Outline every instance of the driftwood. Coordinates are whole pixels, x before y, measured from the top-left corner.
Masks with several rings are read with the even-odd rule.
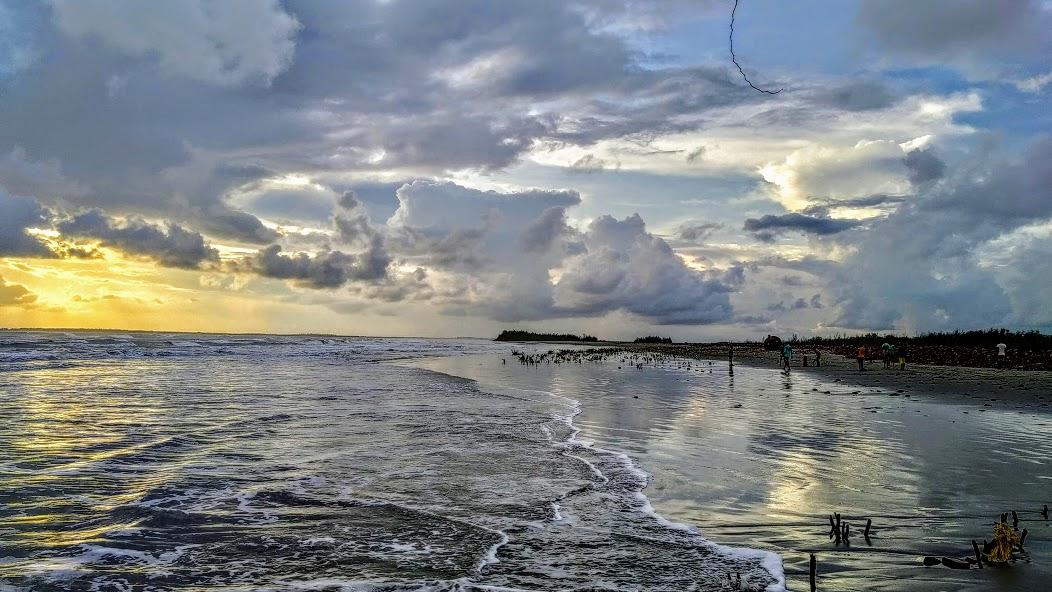
[[[955,559],[947,557],[941,557],[941,564],[952,569],[971,569],[971,564],[966,561],[962,561]]]

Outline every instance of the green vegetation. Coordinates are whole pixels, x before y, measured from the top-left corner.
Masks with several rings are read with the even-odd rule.
[[[794,334],[789,342],[794,343],[819,345],[866,344],[878,344],[886,341],[921,346],[967,347],[989,348],[1002,341],[1014,349],[1035,351],[1052,350],[1052,335],[1046,335],[1036,331],[1015,332],[1007,329],[994,329],[927,333],[911,337],[886,334],[871,333],[855,335],[835,335],[831,337],[814,337],[801,339]]]
[[[646,336],[644,337],[639,337],[634,340],[634,343],[668,344],[674,343],[671,337],[650,336]]]
[[[548,333],[538,333],[522,330],[504,330],[494,339],[497,341],[564,341],[595,342],[599,341],[595,336],[583,335]]]

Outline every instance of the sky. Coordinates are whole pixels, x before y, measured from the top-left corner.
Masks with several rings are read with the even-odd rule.
[[[735,16],[734,51],[749,81],[773,94],[752,90],[731,61],[728,35],[733,2],[722,0],[181,0],[154,4],[130,0],[0,0],[0,326],[427,336],[493,336],[502,328],[581,332],[612,339],[659,333],[679,340],[756,339],[768,334],[830,335],[872,331],[906,333],[999,326],[1050,331],[1052,323],[1052,2],[1045,0],[740,0]]]

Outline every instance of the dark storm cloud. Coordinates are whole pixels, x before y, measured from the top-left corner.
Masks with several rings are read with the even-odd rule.
[[[759,218],[750,218],[745,220],[744,229],[768,240],[774,235],[784,232],[795,231],[823,236],[839,233],[860,226],[863,221],[850,219],[838,219],[809,216],[798,213],[790,213],[782,215],[765,215]]]
[[[912,184],[917,185],[942,178],[946,167],[944,162],[935,155],[933,149],[928,148],[926,149],[918,149],[910,151],[904,158],[904,163],[907,168],[909,178]]]
[[[525,228],[521,237],[520,242],[524,250],[531,252],[546,251],[559,239],[571,233],[572,229],[568,226],[564,207],[549,207],[538,218]]]
[[[278,236],[277,232],[266,227],[258,218],[251,214],[218,205],[208,210],[207,213],[196,219],[198,225],[205,231],[221,236],[241,240],[249,243],[262,244],[275,240]]]
[[[285,254],[279,245],[273,245],[261,250],[241,266],[262,276],[293,281],[301,286],[319,289],[329,289],[338,288],[353,280],[373,280],[383,278],[389,262],[382,253],[372,252],[349,254],[338,251],[325,251],[312,256],[306,253]]]
[[[98,240],[105,246],[115,248],[129,254],[148,257],[166,266],[190,269],[197,268],[206,263],[218,263],[218,252],[206,243],[202,235],[170,223],[165,227],[154,225],[140,219],[133,218],[123,221],[117,221],[96,210],[91,210],[59,222],[55,227],[65,236]]]
[[[1025,59],[1038,57],[1027,53],[1047,48],[1049,43],[1045,35],[1052,19],[1040,0],[928,0],[921,2],[910,0],[861,0],[857,20],[878,45],[895,53],[917,59],[925,63],[974,61],[983,62],[1008,54]]]
[[[52,213],[32,198],[12,196],[0,191],[0,256],[50,257],[54,255],[44,243],[27,232],[28,228],[40,227],[45,228],[49,227]]]
[[[836,87],[826,92],[818,92],[818,98],[819,102],[841,109],[849,111],[863,111],[888,108],[894,103],[895,98],[884,83],[876,81],[859,81]]]
[[[677,238],[684,241],[693,242],[699,242],[707,239],[716,231],[724,227],[719,223],[702,223],[700,224],[687,224],[680,227],[677,232]]]

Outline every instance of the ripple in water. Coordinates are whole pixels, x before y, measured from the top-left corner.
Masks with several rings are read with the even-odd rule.
[[[381,361],[497,349],[484,341],[356,340],[214,336],[117,335],[33,333],[5,333],[0,352],[0,584],[13,587],[89,590],[170,589],[538,590],[719,589],[739,573],[747,590],[780,589],[778,556],[716,547],[692,530],[656,517],[642,493],[647,477],[627,457],[579,442],[571,419],[579,410],[574,400],[534,391],[483,392],[471,381]]]

